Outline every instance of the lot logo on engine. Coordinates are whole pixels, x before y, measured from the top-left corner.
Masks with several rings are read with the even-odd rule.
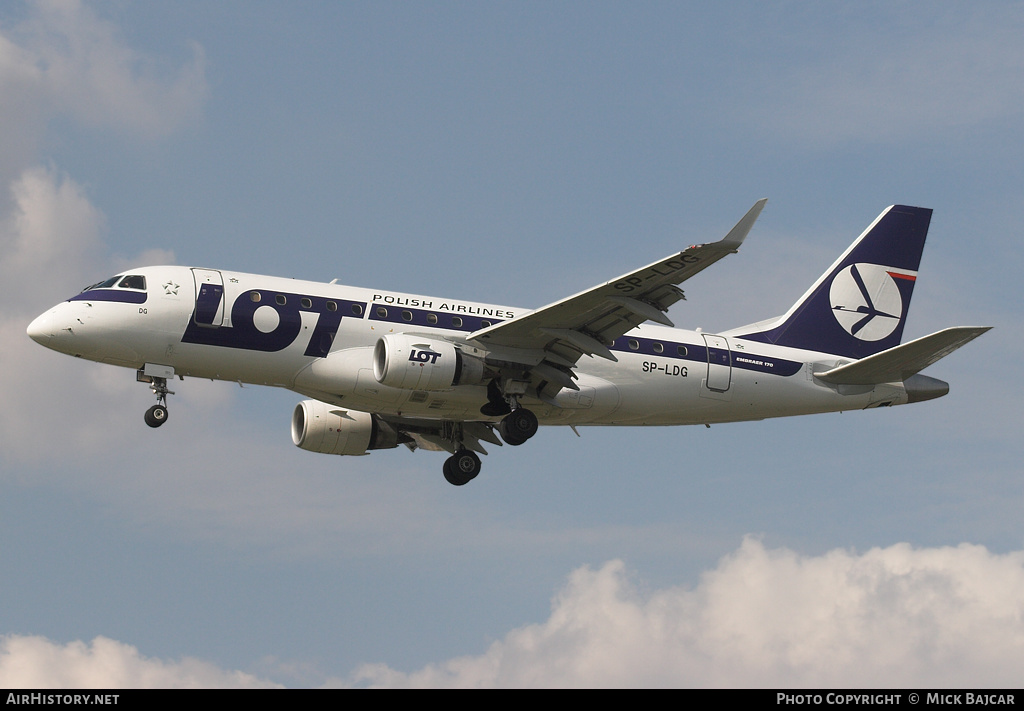
[[[420,350],[412,349],[410,351],[409,361],[413,362],[436,364],[437,360],[441,355],[440,353],[429,349],[429,347],[419,346]]]

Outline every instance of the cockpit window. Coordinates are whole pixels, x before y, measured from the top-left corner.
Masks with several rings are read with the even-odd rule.
[[[83,291],[89,291],[95,289],[111,288],[120,280],[122,279],[122,275],[117,275],[106,280],[86,287]]]
[[[144,275],[117,275],[106,280],[86,287],[82,292],[98,289],[108,289],[113,287],[140,290],[146,290],[146,281]]]
[[[141,290],[145,290],[146,286],[145,277],[141,275],[128,275],[118,285],[117,287]]]

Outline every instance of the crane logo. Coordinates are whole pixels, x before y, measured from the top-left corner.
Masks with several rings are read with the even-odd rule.
[[[865,263],[855,263],[840,271],[833,280],[830,289],[830,300],[833,315],[844,330],[856,338],[865,341],[877,341],[887,337],[897,328],[903,315],[903,300],[894,277],[914,281],[915,275],[900,273],[880,265]]]

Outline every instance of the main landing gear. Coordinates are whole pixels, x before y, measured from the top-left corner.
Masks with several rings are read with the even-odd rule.
[[[477,476],[481,470],[481,460],[476,453],[464,447],[461,439],[454,439],[455,445],[460,448],[444,462],[443,470],[445,479],[452,485],[463,486]],[[533,412],[525,408],[517,407],[502,419],[498,426],[499,433],[506,444],[517,446],[525,442],[537,432],[539,422]]]
[[[154,428],[159,427],[165,423],[168,419],[167,396],[174,393],[167,388],[167,379],[163,377],[149,376],[140,376],[146,378],[143,382],[150,382],[150,388],[156,395],[158,400],[157,404],[149,408],[144,415],[144,419],[147,425]]]
[[[516,395],[504,393],[494,380],[488,387],[488,401],[481,409],[481,414],[491,417],[503,416],[496,427],[505,444],[516,446],[521,445],[536,434],[539,425],[537,416],[530,410],[519,405]],[[455,453],[446,460],[443,467],[445,479],[454,486],[463,486],[477,476],[481,469],[481,462],[478,454],[465,447],[462,425],[456,425],[446,438],[454,445]],[[489,425],[478,424],[474,426],[486,428],[490,437],[482,437],[478,431],[475,436],[499,444],[489,429]]]
[[[480,409],[481,414],[491,417],[504,416],[499,423],[498,430],[505,443],[514,446],[521,445],[537,433],[538,421],[533,412],[519,405],[518,396],[524,393],[528,384],[524,381],[505,380],[500,385],[497,378],[488,383],[487,393],[488,401]]]
[[[500,421],[498,429],[501,436],[505,443],[514,446],[519,446],[535,435],[538,429],[538,420],[534,413],[528,409],[522,407],[513,410]]]
[[[479,474],[482,466],[480,459],[476,453],[466,449],[460,449],[445,461],[443,468],[445,479],[451,484],[457,486],[465,485]]]

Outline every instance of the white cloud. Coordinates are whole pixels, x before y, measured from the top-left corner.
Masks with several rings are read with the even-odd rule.
[[[149,138],[165,135],[197,117],[206,92],[202,52],[196,47],[191,62],[176,68],[125,46],[116,27],[77,0],[40,0],[29,4],[24,20],[0,28],[0,192],[0,288],[5,306],[0,317],[0,336],[5,346],[0,358],[0,391],[6,404],[0,413],[0,443],[5,460],[26,460],[48,451],[55,438],[71,444],[74,457],[104,448],[121,423],[84,417],[68,395],[83,384],[89,402],[115,405],[134,384],[126,378],[115,383],[78,363],[62,363],[29,341],[24,331],[31,319],[58,300],[128,264],[174,262],[170,251],[150,249],[132,260],[110,256],[102,240],[106,219],[77,182],[56,168],[36,165],[39,145],[51,119],[62,115],[90,125]]]
[[[0,184],[8,184],[36,160],[51,120],[62,115],[87,125],[147,139],[163,137],[198,119],[207,93],[204,53],[198,45],[191,47],[192,58],[178,67],[127,47],[113,24],[103,20],[79,0],[38,0],[31,3],[23,21],[0,27],[0,123]]]
[[[106,222],[100,211],[91,204],[81,187],[73,180],[53,169],[36,167],[24,171],[10,186],[12,209],[0,225],[0,270],[7,295],[5,302],[8,311],[50,306],[57,289],[67,290],[70,284],[84,287],[86,282],[79,283],[86,274],[94,275],[106,256],[101,237]]]
[[[565,588],[555,597],[548,621],[513,630],[481,655],[461,657],[405,674],[380,663],[359,668],[350,681],[359,685],[434,687],[606,686],[881,687],[1017,686],[1024,661],[1024,551],[998,555],[974,545],[925,549],[900,544],[859,554],[837,549],[820,556],[804,556],[785,549],[771,550],[749,537],[740,548],[703,576],[697,588],[676,587],[645,593],[630,580],[621,561],[612,561],[595,570],[586,567],[573,571]]]
[[[1024,551],[1000,555],[976,545],[918,549],[903,543],[859,554],[837,549],[818,556],[805,556],[786,549],[770,550],[748,537],[739,549],[703,575],[698,585],[649,591],[632,579],[621,560],[575,570],[553,601],[548,620],[513,630],[482,654],[456,658],[404,674],[383,664],[364,664],[348,680],[330,679],[327,686],[348,684],[393,687],[653,687],[657,686],[728,687],[1011,687],[1019,685],[1019,671],[1024,662]],[[271,687],[273,682],[192,658],[170,661],[145,657],[133,646],[103,637],[60,644],[39,636],[10,635],[0,638],[0,685],[10,687],[63,688],[150,688]]]
[[[62,645],[39,636],[8,635],[0,638],[0,686],[5,688],[70,689],[93,688],[274,688],[278,685],[239,671],[227,671],[207,662],[187,657],[175,662],[145,657],[134,647],[100,636],[88,644],[78,640]]]
[[[38,167],[26,170],[11,184],[11,210],[0,222],[0,280],[5,306],[0,319],[0,337],[5,346],[0,358],[0,390],[6,406],[0,410],[0,441],[4,458],[16,460],[36,459],[41,452],[52,452],[53,437],[75,443],[73,458],[80,456],[91,447],[100,448],[109,440],[111,422],[85,417],[66,405],[69,393],[83,386],[95,402],[108,402],[112,408],[132,383],[126,379],[122,386],[113,385],[93,370],[85,370],[82,363],[60,362],[57,355],[49,353],[28,339],[25,330],[31,319],[55,303],[114,270],[101,236],[106,220],[75,181],[54,169]]]
[[[68,112],[80,120],[152,137],[165,135],[196,118],[206,94],[204,55],[199,45],[192,45],[192,61],[178,68],[165,66],[155,58],[132,50],[123,43],[116,26],[100,18],[79,0],[39,0],[34,3],[29,18],[14,32],[22,41],[21,46],[9,52],[12,60],[6,68],[15,77],[33,77],[52,108]]]

